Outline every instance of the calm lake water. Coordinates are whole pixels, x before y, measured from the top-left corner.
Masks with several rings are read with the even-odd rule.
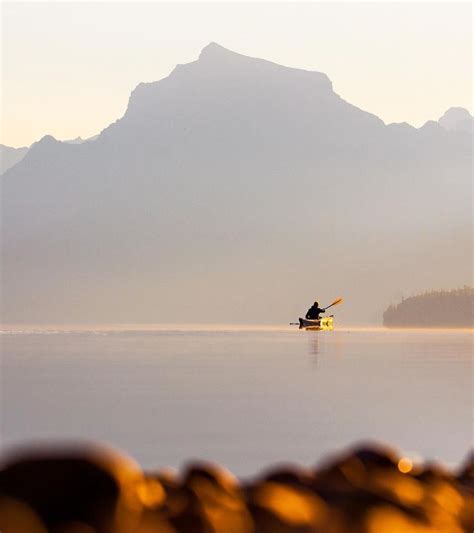
[[[268,465],[285,460],[311,466],[330,453],[366,439],[384,440],[413,455],[439,460],[451,466],[460,464],[473,443],[473,402],[472,331],[437,331],[340,330],[332,332],[306,332],[295,329],[219,327],[213,328],[158,327],[148,331],[49,331],[2,332],[1,343],[2,447],[35,439],[77,439],[107,442],[129,453],[145,467],[180,466],[188,460],[196,458],[215,460],[239,475],[255,474]]]

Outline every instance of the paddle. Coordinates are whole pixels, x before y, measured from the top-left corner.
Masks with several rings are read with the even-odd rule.
[[[339,298],[332,302],[331,304],[324,308],[326,310],[331,307],[339,304],[343,302],[343,298]]]

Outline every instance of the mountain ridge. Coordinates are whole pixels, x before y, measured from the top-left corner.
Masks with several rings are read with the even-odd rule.
[[[16,148],[3,145],[0,144],[0,174],[2,174],[22,160],[24,156],[28,151],[28,147],[20,147]]]
[[[439,124],[419,130],[385,124],[380,119],[349,104],[334,93],[324,77],[235,54],[210,47],[203,59],[226,55],[223,68],[196,61],[176,69],[168,78],[136,88],[124,115],[102,131],[96,140],[80,144],[66,144],[47,137],[32,147],[25,159],[3,175],[4,203],[3,225],[4,317],[9,322],[120,322],[223,321],[287,321],[300,313],[307,299],[329,300],[335,291],[344,295],[347,303],[339,312],[343,321],[377,322],[386,302],[402,290],[414,290],[428,282],[433,286],[459,286],[465,284],[471,268],[467,258],[470,212],[469,194],[472,156],[470,135],[443,129]],[[451,251],[437,258],[440,245]]]
[[[472,124],[474,119],[466,108],[450,107],[437,122],[434,118],[417,128],[407,122],[397,123],[386,123],[376,115],[351,104],[335,93],[331,81],[326,74],[316,71],[280,65],[274,62],[259,58],[251,57],[232,51],[215,42],[211,42],[203,48],[197,60],[184,64],[178,64],[167,77],[156,81],[139,83],[131,92],[126,110],[123,116],[104,128],[98,135],[86,139],[78,138],[60,142],[74,144],[79,144],[95,140],[126,117],[130,109],[143,107],[141,103],[134,103],[144,96],[162,86],[163,82],[179,75],[188,68],[211,61],[215,67],[217,62],[221,66],[232,61],[245,62],[249,61],[255,65],[264,65],[269,68],[282,69],[308,75],[319,80],[321,87],[325,87],[332,94],[354,108],[376,119],[386,126],[395,129],[405,128],[420,132],[429,131],[433,132],[437,130],[441,132],[445,130],[466,133],[472,133]],[[27,152],[29,147],[21,148],[13,148],[0,145],[9,150],[22,150],[22,156]],[[47,134],[31,146],[36,145],[44,138],[54,137]],[[6,172],[6,166],[0,173]],[[22,157],[18,157],[15,162],[19,161]],[[459,119],[461,115],[465,122]],[[440,124],[442,129],[437,129]]]

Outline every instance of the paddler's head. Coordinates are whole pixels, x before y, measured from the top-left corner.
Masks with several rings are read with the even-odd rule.
[[[319,307],[319,303],[316,301],[315,300],[314,305],[315,307]]]

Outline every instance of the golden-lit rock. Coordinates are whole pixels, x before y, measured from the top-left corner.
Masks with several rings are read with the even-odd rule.
[[[81,451],[52,448],[37,450],[23,450],[16,455],[11,457],[9,462],[0,472],[0,497],[12,498],[25,503],[41,520],[48,530],[74,529],[90,527],[97,531],[118,533],[127,532],[136,525],[141,508],[136,497],[129,494],[129,484],[135,484],[141,475],[137,466],[126,457],[104,448],[87,447]]]
[[[463,498],[463,505],[460,514],[460,521],[466,532],[474,532],[474,452],[471,452],[461,468],[456,480],[458,489]]]
[[[0,496],[0,531],[3,533],[18,533],[22,532],[29,533],[47,533],[46,528],[39,517],[32,508],[25,503],[16,499],[4,496]]]
[[[387,499],[396,504],[400,504],[408,507],[413,506],[419,506],[425,497],[425,490],[423,484],[419,481],[408,475],[404,475],[398,471],[395,470],[373,475],[368,483],[368,488],[374,493],[385,496]]]
[[[399,459],[394,451],[389,447],[378,444],[367,444],[352,451],[346,452],[332,459],[329,463],[318,470],[315,477],[315,486],[325,490],[348,491],[352,490],[357,487],[362,487],[366,486],[371,476],[374,472],[388,471],[393,469],[397,464]]]
[[[163,517],[161,513],[154,510],[150,510],[146,509],[148,510],[144,510],[141,516],[140,521],[136,529],[132,533],[177,533],[177,531],[166,518]]]
[[[470,453],[462,467],[460,472],[457,478],[459,483],[465,488],[474,491],[474,451]]]
[[[265,481],[270,481],[300,487],[310,487],[314,481],[314,475],[310,470],[304,469],[296,465],[281,465],[266,472],[261,478]]]
[[[258,531],[289,531],[293,530],[305,532],[318,531],[327,518],[327,506],[316,494],[307,489],[270,481],[266,481],[256,486],[250,493],[249,499],[256,525]]]
[[[212,531],[225,531],[229,533],[249,533],[253,530],[252,520],[247,508],[241,489],[235,477],[226,470],[215,465],[202,463],[189,468],[184,477],[184,484],[196,494],[201,504],[202,516]]]
[[[368,512],[366,523],[366,533],[443,533],[442,531],[434,528],[425,522],[411,516],[394,507],[388,506],[381,506],[373,509]],[[461,533],[461,530],[458,528],[450,532],[453,533]]]
[[[124,455],[105,448],[25,450],[5,458],[0,467],[0,533],[321,533],[471,533],[474,529],[474,470],[472,455],[457,475],[437,465],[423,465],[407,457],[400,456],[386,446],[367,445],[334,456],[318,469],[308,470],[292,465],[280,466],[243,485],[225,469],[211,463],[196,463],[187,467],[182,475],[166,469],[144,475],[138,465]]]

